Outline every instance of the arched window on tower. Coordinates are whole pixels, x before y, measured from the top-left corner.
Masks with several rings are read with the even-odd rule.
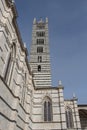
[[[41,65],[38,65],[38,70],[40,73],[41,69]]]
[[[67,127],[68,129],[72,129],[74,127],[73,120],[72,109],[68,107],[66,109],[66,121]]]
[[[36,36],[39,37],[44,37],[45,36],[45,32],[43,31],[38,31],[40,32],[36,32]]]
[[[37,53],[43,53],[43,47],[37,47]]]
[[[37,39],[36,41],[38,45],[43,45],[44,43],[44,39]]]
[[[44,106],[43,104],[44,108],[44,121],[52,121],[52,104],[51,100],[47,97],[44,102]]]
[[[42,56],[38,56],[38,62],[42,62]]]

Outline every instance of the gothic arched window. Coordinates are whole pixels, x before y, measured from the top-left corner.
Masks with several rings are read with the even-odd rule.
[[[66,120],[67,128],[69,128],[69,129],[74,127],[73,120],[72,109],[68,107],[66,109]]]
[[[5,74],[4,78],[6,82],[8,81],[9,73],[10,73],[11,61],[11,53],[10,51],[9,55],[6,68]]]
[[[21,103],[24,107],[25,98],[26,90],[26,72],[24,75],[24,82],[22,90],[22,94],[21,97],[22,95],[21,99]]]
[[[50,99],[48,97],[44,102],[44,121],[52,121],[52,103]]]
[[[9,83],[10,83],[12,75],[14,65],[14,61],[16,57],[16,47],[14,43],[13,42],[13,47],[12,45],[11,50],[8,57],[8,62],[7,60],[6,66],[4,78],[6,82],[7,83],[9,79]]]

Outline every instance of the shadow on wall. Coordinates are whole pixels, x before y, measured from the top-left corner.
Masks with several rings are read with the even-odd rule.
[[[81,109],[80,108],[79,113],[81,124],[81,126],[82,130],[87,130],[87,110]]]

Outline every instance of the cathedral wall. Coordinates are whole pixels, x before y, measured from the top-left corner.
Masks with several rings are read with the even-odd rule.
[[[61,130],[61,124],[59,123],[60,124],[56,123],[51,122],[53,123],[44,123],[40,122],[42,123],[34,123],[33,126],[33,130],[55,130],[53,129],[57,130]]]
[[[14,100],[15,102],[19,100],[18,98],[14,98],[14,96],[9,90],[8,86],[3,83],[3,80],[0,80],[0,96],[1,94],[0,99],[0,113],[1,111],[0,120],[0,129],[3,130],[1,129],[5,130],[5,129],[9,128],[9,124],[12,123],[13,125],[13,122],[15,126],[15,116],[17,115],[17,111],[15,107],[12,103]]]
[[[17,26],[16,19],[15,20],[16,14],[16,10],[14,4],[7,0],[0,0],[0,114],[0,130],[4,130],[8,129],[14,130],[12,129],[19,130],[29,130],[29,120],[31,109],[31,100],[33,88],[32,76],[30,70],[27,59],[27,51],[22,42],[20,36]]]
[[[61,88],[52,89],[48,88],[49,89],[45,89],[35,90],[33,94],[32,107],[32,116],[33,130],[36,129],[42,130],[44,129],[48,130],[47,129],[51,130],[50,129],[52,130],[53,129],[57,130],[56,129],[58,130],[61,129],[66,129],[65,114],[64,104],[63,93],[63,89]],[[52,111],[51,115],[52,117],[52,121],[47,121],[49,122],[44,121],[44,102],[46,98],[50,98],[50,99],[52,102]]]
[[[73,118],[72,120],[74,129],[78,129],[77,128],[80,130],[81,129],[81,125],[79,115],[77,104],[77,100],[78,99],[74,98],[70,100],[65,100],[65,104],[64,102],[65,106],[65,110],[67,107],[70,108],[72,110],[72,114]]]

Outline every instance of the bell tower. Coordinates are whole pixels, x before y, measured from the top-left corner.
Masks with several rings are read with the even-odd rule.
[[[37,88],[41,88],[45,87],[46,88],[51,87],[51,76],[50,61],[49,45],[48,32],[48,19],[47,17],[45,23],[41,18],[40,21],[37,21],[35,17],[33,23],[32,37],[32,41],[30,53],[30,65],[33,75],[33,77],[36,89]]]

